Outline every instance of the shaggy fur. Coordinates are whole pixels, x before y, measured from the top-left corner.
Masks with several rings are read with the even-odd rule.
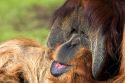
[[[49,53],[48,49],[41,47],[40,45],[33,41],[28,39],[16,39],[8,41],[0,45],[0,83],[125,83],[125,65],[124,67],[125,61],[125,30],[123,26],[123,24],[125,24],[124,20],[125,16],[124,15],[125,13],[124,0],[71,0],[67,0],[65,4],[59,9],[57,11],[54,18],[53,22],[52,31],[49,38],[48,42],[48,46],[51,48],[55,48],[56,50],[50,54]],[[86,46],[85,48],[79,48],[77,52],[75,53],[73,58],[69,60],[69,63],[73,65],[69,71],[65,73],[58,77],[54,77],[50,72],[51,61],[55,60],[55,57],[59,56],[58,55],[58,50],[61,49],[60,46],[56,49],[56,45],[62,44],[69,40],[73,33],[77,33],[81,35],[84,35],[83,39],[82,44]],[[103,74],[103,70],[107,72],[112,74]],[[96,69],[98,65],[101,65],[97,72]],[[103,60],[99,58],[97,58],[101,56],[102,57],[104,56]],[[105,80],[106,81],[99,81],[94,79]],[[108,72],[108,70],[112,65],[113,67]],[[96,63],[93,62],[94,58]],[[95,70],[98,74],[94,73]],[[50,57],[53,60],[49,60]],[[95,79],[92,77],[95,75]],[[90,51],[92,51],[92,55],[91,53]],[[107,63],[111,62],[111,64]],[[114,70],[113,74],[112,70]],[[84,40],[87,39],[88,41]],[[96,44],[97,46],[94,45]],[[86,48],[88,47],[89,49]]]
[[[79,34],[81,35],[83,40],[81,42],[84,46],[86,48],[91,51],[92,55],[92,71],[93,77],[97,80],[107,80],[117,76],[120,70],[122,56],[121,51],[122,49],[121,44],[123,40],[123,36],[125,12],[125,0],[66,0],[63,6],[60,7],[55,13],[53,17],[52,26],[50,34],[48,38],[48,47],[51,49],[55,49],[57,44],[65,44],[71,38],[74,33]]]
[[[76,65],[78,66],[74,66],[70,71],[58,78],[55,77],[51,75],[49,70],[50,68],[51,62],[52,61],[48,59],[48,54],[49,54],[46,48],[46,52],[44,47],[43,49],[40,45],[33,41],[28,39],[15,39],[6,42],[0,45],[0,83],[38,83],[83,83],[84,81],[89,82],[90,82],[91,73],[90,73],[86,73],[91,71],[91,59],[90,52],[86,51],[83,51],[86,49],[80,48],[80,50],[75,55],[76,57],[69,62],[72,64]],[[58,51],[59,47],[55,52],[51,54],[52,59],[54,59],[53,56],[57,56]],[[85,70],[85,72],[82,71]],[[85,75],[87,74],[87,76]]]
[[[11,40],[2,44],[0,47],[0,83],[37,83],[83,83],[84,81],[88,83],[89,82],[90,82],[91,73],[86,73],[91,71],[91,57],[89,52],[82,48],[78,51],[74,58],[74,59],[71,60],[70,63],[76,65],[70,71],[58,78],[55,77],[51,75],[49,70],[50,68],[51,61],[47,58],[46,53],[44,48],[43,48],[35,42],[31,40],[27,39],[14,39],[16,40]],[[52,57],[57,55],[59,47],[51,56]],[[83,71],[84,69],[85,71],[85,72]]]
[[[58,56],[58,51],[61,47],[63,45],[60,45],[51,55],[48,50],[49,49],[44,50],[46,49],[40,46],[40,45],[33,41],[28,39],[15,39],[6,42],[0,45],[0,83],[124,83],[125,77],[125,72],[124,63],[125,58],[124,57],[125,55],[123,54],[123,58],[121,69],[121,70],[118,76],[114,77],[114,78],[107,81],[97,81],[93,79],[91,71],[92,63],[92,58],[91,54],[87,49],[83,48],[79,48],[79,50],[75,53],[73,58],[68,63],[73,65],[68,72],[65,73],[58,77],[54,77],[54,76],[50,74],[50,66],[52,62],[49,58],[48,60],[48,55],[50,55],[53,61],[54,59],[55,61],[55,57]],[[123,40],[123,47],[124,49],[125,47],[125,40]],[[123,48],[123,52],[124,53],[125,52]],[[125,36],[125,33],[124,34]]]
[[[6,42],[1,45],[0,46],[0,83],[48,83],[44,81],[47,81],[45,77],[46,74],[50,64],[49,60],[46,58],[46,54],[45,49],[40,46],[40,45],[33,41],[28,39],[15,39]]]

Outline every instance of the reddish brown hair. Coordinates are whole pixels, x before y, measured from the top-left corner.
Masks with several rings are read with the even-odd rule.
[[[110,73],[112,72],[113,76],[118,74],[121,62],[122,53],[121,55],[122,46],[121,46],[123,38],[123,33],[125,13],[124,12],[125,8],[123,7],[124,5],[124,0],[67,0],[62,7],[59,8],[55,13],[53,17],[53,24],[56,19],[59,19],[60,22],[62,22],[61,19],[62,21],[66,17],[70,16],[74,10],[75,11],[76,11],[78,14],[77,9],[81,8],[83,12],[83,15],[81,19],[84,19],[84,22],[80,22],[77,27],[81,24],[79,32],[78,30],[77,33],[82,32],[85,28],[89,28],[91,35],[98,34],[99,38],[95,37],[97,40],[96,42],[100,42],[98,43],[104,46],[101,47],[97,46],[98,50],[100,48],[102,48],[102,55],[97,49],[96,52],[97,54],[96,55],[100,57],[101,54],[101,57],[106,57],[106,60],[99,64],[97,63],[99,62],[94,63],[93,71],[96,71],[96,66],[100,65],[104,67],[99,67],[101,68],[103,68],[96,72],[99,73],[96,77],[98,78],[101,73],[103,73],[103,71]],[[51,33],[50,39],[51,41],[51,38],[55,38],[54,37]],[[100,58],[96,57],[94,58],[99,58],[97,59],[101,60]],[[101,77],[107,77],[107,75],[103,76]],[[95,32],[98,30],[99,30],[99,32]],[[102,42],[98,40],[103,40]],[[82,27],[82,26],[86,26],[87,27]],[[96,41],[92,41],[92,43],[94,42]],[[100,39],[103,38],[104,36],[104,39]],[[79,29],[79,28],[75,28],[78,29]],[[71,27],[73,27],[72,25]],[[93,40],[92,38],[91,40]],[[97,61],[96,59],[95,61]],[[77,19],[76,20],[77,22]],[[102,64],[104,65],[101,65]]]

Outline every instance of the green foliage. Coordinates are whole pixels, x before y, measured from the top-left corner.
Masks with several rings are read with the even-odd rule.
[[[46,17],[45,19],[41,20],[42,18],[39,20],[40,19],[36,17],[45,17],[43,13],[43,16],[37,16],[42,14],[41,13],[42,12],[46,12],[41,10],[40,14],[39,15],[39,11],[40,10],[34,11],[33,8],[35,6],[39,7],[37,9],[41,9],[49,11],[47,15],[51,15],[51,12],[58,8],[63,2],[65,0],[0,0],[0,31],[1,35],[0,38],[0,42],[3,41],[7,40],[12,38],[19,37],[31,38],[44,44],[46,43],[46,39],[48,35],[49,30],[48,27],[49,23],[47,23],[43,20],[46,20]],[[43,24],[48,25],[46,26],[40,26]],[[47,18],[48,19],[47,22],[48,22],[49,18]]]

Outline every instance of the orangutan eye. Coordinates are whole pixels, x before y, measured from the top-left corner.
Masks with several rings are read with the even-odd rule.
[[[89,48],[89,39],[88,35],[84,33],[85,34],[80,34],[80,41],[83,47],[88,48]]]

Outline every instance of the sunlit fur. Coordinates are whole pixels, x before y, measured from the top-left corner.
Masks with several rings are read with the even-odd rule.
[[[78,52],[74,54],[76,56],[68,62],[71,64],[76,65],[74,66],[67,72],[63,74],[59,77],[55,77],[50,74],[50,70],[51,61],[55,59],[55,56],[58,56],[58,49],[60,49],[60,47],[57,48],[52,55],[53,56],[49,55],[48,53],[48,49],[41,47],[40,45],[33,41],[28,39],[16,39],[8,41],[0,45],[0,83],[8,83],[6,82],[15,83],[22,83],[26,82],[31,83],[125,83],[125,55],[125,26],[123,29],[123,24],[125,24],[124,20],[125,16],[124,15],[125,13],[124,0],[112,0],[113,7],[115,14],[113,14],[114,15],[114,19],[107,21],[107,17],[108,19],[112,13],[111,11],[106,14],[103,12],[111,10],[107,8],[107,7],[111,6],[104,1],[111,1],[109,0],[96,0],[96,2],[93,1],[95,0],[67,0],[67,1],[64,6],[59,9],[56,13],[54,18],[54,22],[60,16],[62,21],[65,16],[67,18],[74,10],[75,9],[82,5],[84,9],[88,9],[85,11],[87,15],[91,14],[92,15],[87,17],[88,21],[93,21],[95,31],[97,26],[105,25],[106,22],[110,24],[106,24],[106,25],[110,25],[111,24],[110,30],[104,27],[108,27],[106,26],[102,26],[106,32],[108,33],[104,34],[107,38],[106,47],[107,48],[106,52],[114,57],[115,57],[112,53],[117,50],[113,50],[120,47],[120,56],[119,54],[120,59],[117,59],[121,62],[120,69],[117,75],[105,81],[100,81],[100,82],[93,79],[92,74],[91,68],[92,66],[92,57],[90,51],[85,48],[79,48]],[[102,10],[104,8],[104,11],[103,11],[99,11],[98,8],[100,8],[101,6]],[[49,60],[48,56],[51,56],[51,60]],[[93,3],[97,3],[94,6]],[[62,42],[58,44],[60,44],[64,42],[63,40]],[[104,7],[104,2],[106,6]],[[103,17],[103,15],[107,16]],[[97,11],[94,11],[92,10],[96,10]],[[112,21],[112,23],[109,22]],[[54,37],[53,40],[55,39]],[[118,43],[119,40],[119,45]]]
[[[81,48],[80,48],[76,54],[73,55],[77,56],[68,62],[71,64],[73,64],[75,65],[69,72],[65,73],[61,77],[57,78],[51,75],[49,70],[50,68],[51,62],[52,61],[48,59],[48,53],[49,55],[48,49],[46,49],[42,47],[34,41],[27,39],[15,39],[6,42],[0,45],[0,82],[3,83],[8,83],[6,82],[15,83],[25,83],[23,82],[30,83],[83,83],[83,81],[89,82],[92,81],[91,76],[91,55],[89,51],[84,51],[87,49]],[[58,49],[60,49],[60,47],[58,47],[56,51],[50,55],[52,58],[53,61],[54,57],[54,56],[58,56],[57,53],[58,53]],[[83,71],[84,69],[85,71],[85,72]],[[87,73],[87,77],[86,75]]]
[[[15,39],[6,42],[0,45],[0,83],[8,83],[6,82],[15,83],[124,83],[125,77],[125,69],[124,65],[125,61],[125,50],[124,52],[125,44],[125,38],[123,41],[123,54],[121,70],[118,76],[115,77],[107,81],[97,81],[93,79],[91,71],[92,59],[91,53],[86,49],[84,48],[79,48],[77,52],[73,55],[76,55],[70,60],[68,64],[72,64],[73,65],[69,71],[63,74],[59,77],[55,77],[50,74],[50,70],[51,60],[48,59],[48,53],[49,55],[48,49],[41,47],[40,45],[33,41],[28,39]],[[52,61],[55,60],[55,57],[58,56],[58,50],[59,50],[61,46],[60,46],[51,54],[50,54]],[[125,36],[125,33],[124,34]]]
[[[74,65],[74,66],[69,72],[65,73],[61,77],[57,78],[51,75],[49,70],[50,68],[51,62],[48,58],[48,54],[47,49],[43,48],[40,45],[33,41],[28,39],[15,39],[6,42],[0,45],[0,82],[3,83],[8,83],[6,82],[15,83],[25,83],[23,82],[30,83],[79,83],[88,82],[92,81],[91,76],[91,56],[90,52],[83,48],[80,48],[76,54],[74,54],[75,56],[73,59],[69,61],[69,63]],[[54,58],[52,57],[57,56],[59,46],[56,51],[51,55],[53,61]],[[83,71],[84,69],[85,71],[85,72]]]
[[[29,39],[15,39],[6,42],[0,45],[0,83],[48,83],[44,81],[47,81],[46,75],[47,73],[46,71],[48,70],[50,63],[48,59],[47,58],[45,48],[42,47],[34,41],[33,41]]]

